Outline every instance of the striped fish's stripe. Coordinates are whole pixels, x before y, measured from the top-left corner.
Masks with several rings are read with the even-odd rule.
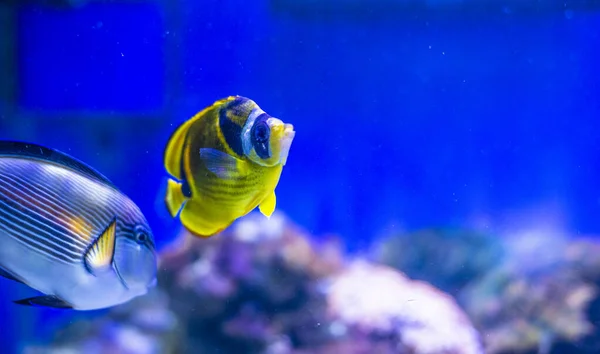
[[[21,194],[35,198],[41,204],[58,216],[63,223],[69,224],[69,220],[81,213],[87,213],[92,223],[98,227],[103,223],[105,219],[111,216],[107,213],[100,213],[75,200],[71,200],[69,204],[61,200],[61,194],[48,188],[44,185],[39,185],[32,183],[28,184],[25,180],[15,176],[4,175],[0,178],[6,179],[9,184],[18,186],[20,190]],[[93,190],[89,190],[87,194],[94,195]],[[84,192],[76,188],[71,188],[77,192]],[[86,237],[83,241],[87,241]]]
[[[87,179],[74,172],[61,170],[59,175],[55,175],[38,162],[12,158],[0,158],[0,230],[19,243],[49,259],[63,263],[72,263],[81,262],[83,254],[93,240],[97,238],[115,216],[117,211],[128,210],[123,204],[124,200],[116,190],[99,185],[96,181]],[[121,212],[124,226],[117,226],[117,234],[132,231],[124,229],[128,225],[132,229],[134,216],[126,212]],[[106,203],[106,207],[101,209],[89,204],[85,200],[98,200]]]
[[[38,197],[42,198],[44,202],[52,205],[52,209],[60,210],[67,214],[69,220],[74,216],[81,215],[83,211],[87,217],[95,219],[97,227],[105,227],[106,219],[110,220],[114,215],[114,210],[123,209],[123,202],[131,202],[126,199],[121,198],[118,192],[109,194],[110,196],[107,201],[107,208],[100,209],[93,205],[79,202],[80,198],[65,200],[64,191],[58,191],[53,188],[47,187],[56,184],[46,182],[44,177],[49,177],[51,181],[53,177],[46,174],[32,177],[30,172],[10,166],[10,170],[18,170],[19,173],[13,173],[10,175],[4,172],[0,178],[7,178],[20,184],[20,188],[29,189]],[[90,180],[85,183],[81,183],[81,179],[69,182],[59,180],[58,185],[64,186],[68,182],[68,193],[72,195],[87,196],[87,199],[97,200],[106,199],[100,196],[97,185],[90,185]],[[127,212],[120,216],[132,225],[135,221],[135,216]],[[0,158],[0,172],[2,169],[2,161]],[[26,176],[22,178],[19,176]]]
[[[76,243],[74,239],[63,237],[67,232],[65,228],[51,226],[48,222],[50,220],[30,209],[25,208],[14,199],[10,198],[10,194],[6,194],[3,190],[0,190],[0,206],[5,217],[13,220],[27,229],[27,234],[36,239],[42,239],[52,244],[63,252],[74,256],[78,255],[85,245]]]
[[[32,231],[25,225],[17,219],[15,220],[13,215],[5,211],[1,202],[0,205],[0,228],[11,237],[21,244],[32,250],[36,251],[49,258],[62,263],[72,263],[77,262],[75,258],[66,256],[63,253],[57,252],[54,246],[43,239],[41,241],[33,235]]]
[[[6,178],[9,186],[14,186],[18,188],[17,197],[36,201],[35,205],[28,204],[36,208],[41,211],[47,213],[50,218],[54,214],[56,221],[66,225],[71,225],[72,220],[79,215],[87,213],[87,220],[96,227],[101,227],[105,220],[111,216],[107,215],[98,215],[95,211],[87,212],[89,209],[85,206],[72,200],[75,205],[67,209],[66,207],[71,206],[71,203],[65,203],[59,193],[49,190],[46,186],[42,185],[28,184],[23,180],[19,178],[10,178],[14,176],[3,175],[0,179],[0,187]],[[80,238],[83,242],[88,242],[90,238],[83,235],[79,235],[72,233],[73,236]],[[88,192],[93,194],[93,190]]]
[[[55,216],[50,210],[51,206],[39,203],[37,205],[32,201],[24,197],[22,193],[12,187],[7,185],[4,181],[0,179],[0,196],[8,203],[16,202],[19,210],[29,218],[35,220],[41,220],[45,226],[50,227],[56,231],[70,234],[73,239],[73,243],[85,248],[89,239],[83,235],[76,233],[69,229],[69,222],[66,216],[55,213]],[[88,232],[92,231],[92,228],[86,226]]]

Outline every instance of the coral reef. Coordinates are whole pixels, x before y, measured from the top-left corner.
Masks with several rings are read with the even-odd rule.
[[[362,260],[349,260],[344,257],[340,243],[335,238],[316,243],[308,234],[292,224],[283,215],[276,213],[269,220],[260,215],[250,214],[219,235],[206,239],[191,237],[184,230],[175,243],[162,252],[160,263],[159,286],[153,294],[112,309],[106,317],[72,325],[64,329],[59,337],[46,347],[29,348],[26,354],[82,352],[97,354],[112,353],[143,354],[166,353],[333,354],[391,353],[422,354],[482,354],[479,336],[464,313],[451,297],[427,283],[412,280],[394,269]]]
[[[405,235],[398,235],[382,240],[374,252],[376,260],[389,264],[415,278],[426,280],[455,296],[482,335],[486,354],[517,353],[543,354],[552,353],[596,353],[600,351],[600,333],[594,325],[600,318],[598,285],[600,281],[600,244],[594,238],[584,239],[573,239],[551,231],[531,231],[503,237],[495,237],[470,231],[427,230]]]
[[[568,239],[559,235],[544,233],[538,235],[520,235],[507,241],[511,256],[479,282],[465,292],[463,301],[466,305],[466,309],[479,328],[485,328],[487,348],[488,353],[596,353],[600,351],[600,333],[596,326],[598,313],[593,304],[599,301],[598,283],[600,285],[600,245],[595,239]]]
[[[23,350],[23,354],[77,354],[81,353],[92,354],[173,354],[182,352],[181,335],[182,331],[178,320],[173,312],[168,309],[168,298],[160,291],[154,291],[148,295],[114,308],[108,316],[92,321],[78,320],[57,333],[51,345],[31,345]]]
[[[452,295],[457,295],[465,286],[483,276],[503,259],[505,252],[504,245],[500,238],[490,234],[468,230],[456,229],[426,229],[410,233],[390,235],[375,244],[373,253],[373,257],[376,261],[400,270],[413,279],[425,281]]]
[[[596,325],[600,320],[600,243],[594,237],[574,239],[548,231],[520,233],[502,237],[464,230],[428,230],[385,238],[376,245],[372,260],[345,257],[340,240],[333,238],[319,242],[277,212],[269,220],[258,214],[248,215],[222,234],[206,239],[193,237],[183,230],[175,242],[161,252],[159,286],[152,294],[115,308],[102,318],[77,322],[61,331],[48,346],[28,347],[25,354],[92,353],[156,354],[163,353],[334,354],[390,353],[409,354],[519,354],[596,353],[600,351],[600,332]]]
[[[482,353],[478,334],[472,327],[469,319],[457,305],[452,297],[424,282],[410,280],[404,275],[386,266],[369,264],[363,261],[354,261],[347,270],[333,281],[327,296],[330,313],[343,324],[356,330],[371,333],[375,331],[389,338],[398,338],[396,348],[402,347],[406,353],[424,354],[445,353]],[[390,353],[398,352],[391,349]]]

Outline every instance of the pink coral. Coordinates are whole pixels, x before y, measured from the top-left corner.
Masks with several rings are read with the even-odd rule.
[[[465,354],[477,354],[482,352],[478,334],[473,328],[468,318],[450,296],[423,282],[410,280],[402,274],[390,268],[361,261],[354,261],[345,272],[333,280],[328,291],[329,312],[347,326],[354,326],[365,331],[396,334],[400,342],[410,353],[421,354],[438,354],[442,353]]]

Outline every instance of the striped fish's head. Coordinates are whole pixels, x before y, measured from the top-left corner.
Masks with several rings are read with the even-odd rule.
[[[272,117],[257,106],[250,115],[243,129],[242,142],[244,153],[249,159],[259,165],[268,167],[286,164],[289,152],[295,133],[293,125],[284,123],[280,119]]]
[[[137,206],[129,201],[121,211],[121,216],[118,228],[115,242],[114,259],[114,267],[124,286],[130,290],[140,295],[146,293],[148,289],[156,285],[157,261],[154,239],[152,232],[145,218]]]

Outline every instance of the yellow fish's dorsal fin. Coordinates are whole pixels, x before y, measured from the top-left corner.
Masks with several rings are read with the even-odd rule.
[[[116,237],[116,217],[98,238],[93,242],[84,255],[84,263],[86,268],[91,274],[95,274],[100,271],[110,268],[112,263],[114,254]]]
[[[276,206],[276,198],[274,190],[273,192],[266,197],[261,203],[259,207],[260,212],[268,218],[270,218],[274,211]]]
[[[187,200],[183,193],[182,187],[182,183],[177,182],[172,179],[168,179],[167,184],[168,182],[165,200],[166,205],[171,217],[175,217],[179,212],[184,204]]]
[[[179,180],[183,179],[181,172],[181,160],[186,137],[189,130],[192,124],[203,117],[207,112],[215,107],[223,104],[236,98],[233,96],[229,97],[216,101],[210,106],[205,108],[190,119],[179,126],[171,136],[168,141],[164,154],[164,164],[167,172]]]
[[[241,159],[239,159],[224,152],[215,149],[207,148],[200,148],[199,154],[207,169],[221,179],[230,179],[241,176],[245,176],[250,172],[250,168],[247,162]]]
[[[176,131],[171,136],[168,141],[164,154],[164,165],[168,173],[178,179],[182,179],[181,168],[181,160],[186,136],[189,129],[193,122],[200,119],[204,111],[202,111],[195,116],[178,127]]]

